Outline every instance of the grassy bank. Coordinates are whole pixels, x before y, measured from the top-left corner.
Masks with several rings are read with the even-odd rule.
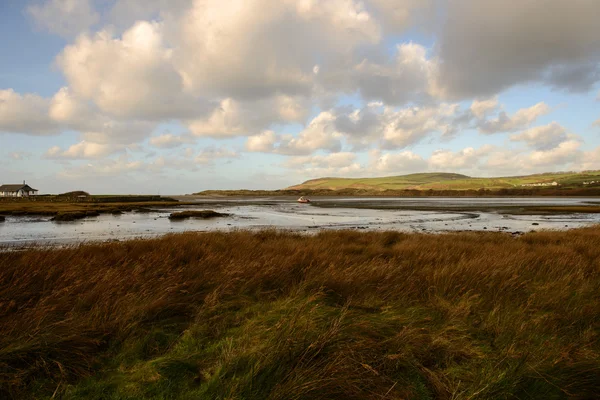
[[[7,253],[0,253],[0,398],[129,399],[149,398],[226,399],[529,399],[594,398],[600,390],[600,227],[560,232],[537,232],[515,238],[501,234],[467,233],[436,235],[385,233],[327,232],[308,237],[274,232],[183,234],[148,240]]]
[[[193,194],[197,196],[218,197],[270,197],[289,196],[293,197],[306,196],[341,197],[456,197],[460,198],[471,197],[596,197],[600,196],[600,186],[578,188],[574,187],[544,188],[483,189],[430,189],[426,190],[414,189],[382,189],[370,188],[366,189],[348,188],[330,189],[320,188],[286,189],[269,191],[265,190],[209,190]]]
[[[335,190],[344,189],[400,190],[405,189],[413,189],[425,191],[430,190],[444,190],[453,191],[485,189],[495,191],[504,189],[513,190],[529,189],[540,190],[555,188],[566,189],[589,189],[595,186],[596,190],[600,189],[600,171],[587,171],[583,172],[569,172],[534,174],[535,175],[484,178],[474,177],[451,173],[420,173],[396,176],[369,178],[320,178],[307,181],[299,185],[293,186],[287,189],[331,189]]]

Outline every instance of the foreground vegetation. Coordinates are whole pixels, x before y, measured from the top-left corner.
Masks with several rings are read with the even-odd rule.
[[[0,398],[129,399],[149,398],[228,399],[528,399],[595,398],[600,391],[600,227],[561,232],[537,232],[514,238],[505,234],[471,233],[432,235],[392,233],[325,232],[312,236],[272,232],[189,233],[148,240],[0,253]]]

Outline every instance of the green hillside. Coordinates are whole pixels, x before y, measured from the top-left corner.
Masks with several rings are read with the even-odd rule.
[[[583,172],[567,172],[539,174],[524,176],[483,178],[471,177],[465,175],[450,173],[422,173],[396,176],[373,178],[321,178],[307,181],[301,184],[286,188],[290,190],[314,190],[325,189],[334,190],[351,189],[382,190],[400,190],[404,189],[427,190],[458,190],[499,189],[560,187],[565,188],[583,188],[600,186],[600,171],[585,171]]]

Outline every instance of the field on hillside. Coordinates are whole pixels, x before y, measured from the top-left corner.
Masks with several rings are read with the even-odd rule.
[[[424,190],[441,190],[516,189],[526,187],[521,185],[528,185],[557,182],[562,188],[585,187],[584,182],[599,181],[595,186],[600,186],[600,171],[591,171],[584,173],[571,173],[541,174],[517,177],[479,178],[470,177],[458,174],[436,173],[428,173],[376,178],[360,178],[356,179],[342,178],[323,178],[311,180],[289,188],[297,190],[308,189],[312,190],[321,189],[331,189],[335,190],[346,189],[395,190],[409,189]]]
[[[310,236],[274,232],[194,233],[167,236],[157,239],[0,253],[0,398],[125,399],[491,399],[512,398],[531,399],[594,398],[600,391],[600,226],[564,232],[535,232],[516,238],[501,233],[466,233],[435,235],[394,233],[325,232]]]

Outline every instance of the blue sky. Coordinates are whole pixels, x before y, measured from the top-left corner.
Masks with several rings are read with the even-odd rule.
[[[475,176],[517,175],[552,171],[600,169],[600,28],[593,17],[600,14],[600,2],[527,2],[491,0],[483,5],[475,0],[442,1],[352,0],[233,0],[226,2],[214,0],[5,0],[0,5],[0,142],[0,184],[26,180],[45,194],[80,189],[95,193],[188,193],[208,189],[278,189],[321,176],[366,177],[433,171],[457,172]]]

